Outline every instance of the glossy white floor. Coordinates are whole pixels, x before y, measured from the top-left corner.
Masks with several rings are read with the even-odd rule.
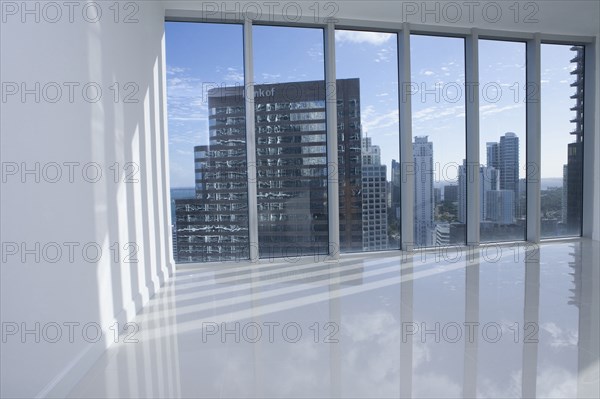
[[[342,257],[336,264],[319,259],[253,264],[217,265],[179,270],[173,278],[135,320],[140,330],[131,337],[139,342],[114,344],[72,392],[71,397],[491,397],[599,397],[599,243],[587,240],[541,244],[538,249],[524,244],[459,252],[418,252],[409,257],[392,253]]]

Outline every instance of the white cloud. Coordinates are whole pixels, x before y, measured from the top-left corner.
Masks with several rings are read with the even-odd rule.
[[[363,132],[374,132],[391,127],[396,127],[399,121],[398,110],[394,110],[381,114],[376,112],[374,107],[370,105],[365,108],[365,109],[362,115],[362,122]]]
[[[173,75],[185,72],[187,70],[184,68],[172,66],[167,65],[167,72],[166,70],[167,75]]]
[[[377,51],[376,59],[375,57],[374,61],[377,62],[389,62],[390,60],[389,53],[388,49],[384,48],[383,48]]]
[[[577,376],[571,372],[559,366],[552,366],[538,371],[537,385],[539,388],[537,393],[538,397],[549,397],[556,398],[560,397],[564,398],[577,396]]]
[[[323,59],[323,52],[321,48],[318,48],[312,47],[307,50],[307,54],[309,57],[317,60],[320,61]]]
[[[517,104],[513,104],[502,107],[499,107],[495,104],[491,104],[485,105],[480,107],[480,115],[483,117],[489,116],[489,115],[501,113],[507,111],[524,107],[524,104],[520,103],[515,103]]]
[[[280,80],[281,75],[279,74],[262,73],[262,77],[263,81],[268,82],[276,82],[279,78]]]
[[[576,346],[578,342],[578,338],[577,331],[569,330],[564,330],[556,324],[552,322],[543,323],[540,327],[542,330],[547,332],[551,335],[552,339],[550,343],[551,347],[556,348],[564,347],[569,346]]]
[[[412,118],[415,120],[425,119],[429,117],[429,115],[437,111],[437,107],[430,107],[414,112],[413,113]]]
[[[227,67],[227,72],[224,76],[223,78],[226,83],[230,83],[232,82],[236,83],[240,83],[244,81],[244,76],[243,72],[238,71],[236,68],[229,67],[228,69]]]
[[[373,32],[349,31],[341,31],[336,31],[335,38],[337,42],[344,43],[344,42],[361,44],[365,43],[373,45],[378,46],[382,45],[390,40],[393,36],[393,34]]]

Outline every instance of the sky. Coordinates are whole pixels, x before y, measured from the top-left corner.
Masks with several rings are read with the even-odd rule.
[[[208,116],[206,91],[216,85],[243,85],[243,33],[241,25],[166,22],[167,81],[169,128],[169,150],[171,187],[194,187],[193,146],[208,143]],[[412,35],[411,40],[411,65],[413,136],[428,136],[433,145],[437,181],[456,182],[457,165],[465,158],[465,135],[464,40],[460,38],[436,37]],[[360,78],[362,134],[372,137],[372,143],[381,147],[383,163],[387,164],[389,177],[392,159],[398,160],[399,137],[397,76],[398,58],[395,34],[351,31],[336,31],[336,72],[338,78]],[[480,161],[485,164],[485,142],[496,141],[506,132],[514,132],[519,136],[521,177],[525,177],[525,43],[480,40]],[[254,49],[254,79],[257,84],[276,83],[324,79],[323,31],[319,29],[255,26],[253,31]],[[575,114],[568,109],[574,104],[569,97],[575,90],[568,85],[573,81],[570,46],[543,44],[542,49],[542,178],[562,178],[562,165],[567,161],[567,144],[573,140],[568,133],[574,128],[570,121]]]

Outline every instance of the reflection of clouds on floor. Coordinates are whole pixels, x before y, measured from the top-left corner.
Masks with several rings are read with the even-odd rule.
[[[480,378],[478,382],[478,389],[477,396],[481,398],[488,398],[492,399],[503,398],[519,398],[522,396],[521,385],[521,379],[522,373],[520,369],[510,373],[508,380],[493,380],[489,378]]]
[[[563,368],[555,366],[545,368],[539,372],[537,382],[538,391],[537,392],[537,396],[541,398],[573,398],[577,397],[577,379],[576,375]]]
[[[342,317],[342,359],[342,370],[343,382],[348,385],[344,390],[355,396],[399,396],[399,359],[402,354],[400,342],[400,334],[399,321],[391,312],[384,310],[372,311]]]
[[[413,381],[413,397],[418,398],[458,398],[462,396],[462,386],[456,381],[454,381],[446,376],[432,373],[424,373],[426,374],[415,375]]]
[[[548,322],[540,325],[540,329],[550,334],[552,338],[550,342],[550,346],[554,348],[559,348],[569,346],[577,346],[578,340],[578,332],[573,329],[563,329],[553,322]]]
[[[309,261],[219,265],[179,270],[176,276],[137,318],[140,328],[138,345],[120,344],[112,345],[101,363],[71,396],[76,397],[199,397],[397,397],[410,391],[410,397],[463,397],[463,389],[483,398],[518,398],[531,393],[539,397],[598,397],[599,362],[597,348],[597,327],[591,316],[597,314],[597,281],[590,279],[574,288],[573,282],[582,276],[568,277],[572,253],[580,250],[570,245],[540,246],[542,255],[557,262],[539,268],[541,279],[525,273],[525,268],[539,267],[521,258],[515,263],[513,253],[480,269],[479,279],[469,279],[478,266],[472,263],[436,263],[433,256],[417,256],[406,266],[404,258],[373,254],[344,256],[339,262],[317,264]],[[442,332],[446,322],[462,326],[467,314],[471,315],[479,313],[478,343],[465,345],[465,327],[461,339],[454,343],[436,339],[432,331],[437,321]],[[262,339],[255,343],[246,341],[242,332],[238,343],[230,333],[224,340],[220,333],[202,339],[206,321],[223,328],[220,322],[226,322],[229,331],[237,321],[241,332],[247,323],[262,325]],[[525,345],[524,319],[534,323],[539,313],[539,342]],[[486,341],[482,333],[485,323],[494,323],[501,328],[502,340]],[[299,324],[303,332],[297,341],[282,335],[283,326],[291,321]],[[420,328],[411,338],[402,342],[402,323],[412,323]],[[332,331],[324,328],[328,322],[339,326],[332,343],[325,343],[325,336]],[[581,263],[597,258],[598,251],[581,251]],[[278,322],[273,341],[268,340],[268,322]],[[569,301],[574,294],[583,306],[575,306]],[[515,327],[520,333],[515,343]],[[537,296],[540,301],[525,302]],[[320,335],[315,339],[315,324]]]

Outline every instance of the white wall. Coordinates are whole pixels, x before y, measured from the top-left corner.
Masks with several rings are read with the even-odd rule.
[[[168,215],[166,141],[163,114],[164,74],[162,52],[164,10],[212,10],[222,2],[160,1],[138,1],[135,23],[123,24],[123,18],[135,9],[120,9],[118,24],[114,20],[113,2],[99,2],[103,13],[100,22],[86,22],[82,16],[82,6],[74,10],[74,22],[70,22],[67,8],[58,22],[50,23],[42,16],[38,24],[30,14],[22,23],[22,12],[4,8],[10,3],[20,7],[23,3],[3,2],[0,38],[2,94],[7,94],[6,82],[24,83],[31,88],[37,82],[80,83],[71,104],[65,85],[62,99],[55,104],[28,94],[23,104],[19,93],[1,102],[1,155],[4,169],[14,165],[33,168],[38,161],[41,168],[50,163],[79,162],[73,183],[69,182],[67,166],[62,166],[63,178],[57,183],[48,182],[54,177],[51,167],[37,184],[29,174],[23,184],[21,174],[7,176],[1,192],[1,240],[5,245],[26,243],[29,248],[55,242],[63,248],[62,258],[55,264],[41,258],[39,263],[29,254],[23,263],[20,254],[8,255],[8,246],[2,250],[6,258],[0,270],[1,320],[4,326],[25,323],[31,329],[35,324],[79,322],[72,344],[65,335],[57,344],[47,343],[42,335],[38,344],[30,334],[22,344],[20,334],[6,337],[1,346],[1,396],[60,396],[65,394],[112,340],[110,328],[115,319],[122,322],[131,318],[172,272],[169,229],[162,216]],[[598,36],[599,1],[538,1],[537,24],[514,23],[512,15],[494,23],[487,22],[477,13],[474,23],[439,21],[443,25],[564,34]],[[335,2],[339,9],[321,9],[320,16],[336,10],[336,18],[423,23],[421,10],[405,19],[408,3],[421,7],[422,2],[348,2]],[[129,161],[139,166],[138,183],[114,183],[111,167],[117,161],[122,168]],[[116,82],[122,87],[130,81],[138,85],[137,104],[123,103],[123,93],[116,103],[109,87]],[[125,252],[121,249],[117,263],[109,246],[116,242],[121,246],[132,242],[139,246],[138,263],[122,263]],[[588,232],[597,240],[600,236],[598,221],[600,199],[596,173],[589,203],[595,220]],[[88,343],[81,335],[81,324],[96,322],[104,329],[104,339],[97,344]],[[98,83],[104,92],[101,100],[93,104],[82,98],[81,87],[88,82]],[[98,183],[89,183],[82,178],[80,166],[95,161],[104,174]],[[81,255],[82,244],[99,243],[104,253],[98,262],[87,262]],[[594,164],[598,171],[600,124],[594,126]],[[78,242],[74,262],[70,263],[64,242]],[[310,2],[299,2],[304,16],[311,16]],[[228,10],[243,9],[245,2],[228,2]],[[47,9],[46,19],[54,18],[53,10]],[[433,16],[426,17],[425,23],[433,23]],[[595,96],[600,94],[596,78]],[[46,258],[54,256],[54,252],[48,252]],[[595,121],[600,117],[596,108]],[[87,16],[93,18],[92,8]]]
[[[122,10],[117,24],[109,7],[113,2],[98,2],[102,12],[101,22],[87,22],[81,15],[82,6],[74,9],[73,22],[69,21],[68,8],[63,8],[62,18],[55,23],[47,22],[57,15],[49,8],[36,24],[33,14],[22,23],[20,10],[16,15],[3,3],[1,39],[1,78],[6,101],[1,103],[1,158],[5,173],[11,165],[33,168],[40,163],[40,183],[35,182],[35,176],[7,175],[1,191],[1,236],[4,259],[0,270],[1,320],[6,331],[10,323],[24,324],[32,330],[40,322],[40,343],[34,335],[27,335],[23,344],[20,334],[5,336],[1,348],[1,397],[62,396],[114,338],[109,328],[116,319],[122,323],[134,315],[171,273],[169,230],[160,215],[168,214],[164,182],[166,177],[161,92],[163,83],[162,50],[164,12],[160,2],[138,2],[137,23],[122,24],[124,16],[132,10]],[[23,103],[20,95],[8,95],[10,82],[24,83],[30,88],[53,81],[64,88],[62,97],[56,104],[45,100],[56,96],[50,84],[37,102],[34,94],[28,95]],[[47,245],[48,252],[39,251],[39,264],[32,253],[23,262],[19,254],[10,255],[12,242],[32,248],[56,242],[64,251],[56,263],[48,262],[57,254]],[[111,168],[117,161],[121,170],[128,161],[140,168],[135,177],[140,181],[131,183],[115,182]],[[110,86],[117,82],[122,86],[132,81],[140,90],[133,96],[139,103],[123,103],[125,90],[116,103]],[[94,345],[82,337],[82,326],[90,321],[104,328],[103,339]],[[103,92],[100,100],[94,104],[82,97],[81,88],[88,82],[98,84]],[[95,161],[103,176],[96,184],[88,182],[81,176],[82,166]],[[103,251],[99,261],[86,261],[81,250],[85,243],[97,243]],[[126,243],[139,245],[138,263],[123,263]],[[49,328],[43,336],[43,326],[53,322],[62,325],[63,338],[53,344],[55,329]],[[75,328],[74,343],[68,341],[68,322],[82,323]],[[62,178],[53,184],[56,169],[48,165],[52,162],[62,165]],[[71,263],[65,242],[79,243]],[[78,162],[71,184],[65,162]],[[72,103],[65,82],[77,82]],[[121,249],[116,262],[110,247],[117,242]],[[31,8],[45,3],[27,2]],[[89,20],[94,18],[93,9],[88,9]],[[95,330],[89,329],[89,338],[94,338]],[[88,257],[95,257],[91,248]]]

